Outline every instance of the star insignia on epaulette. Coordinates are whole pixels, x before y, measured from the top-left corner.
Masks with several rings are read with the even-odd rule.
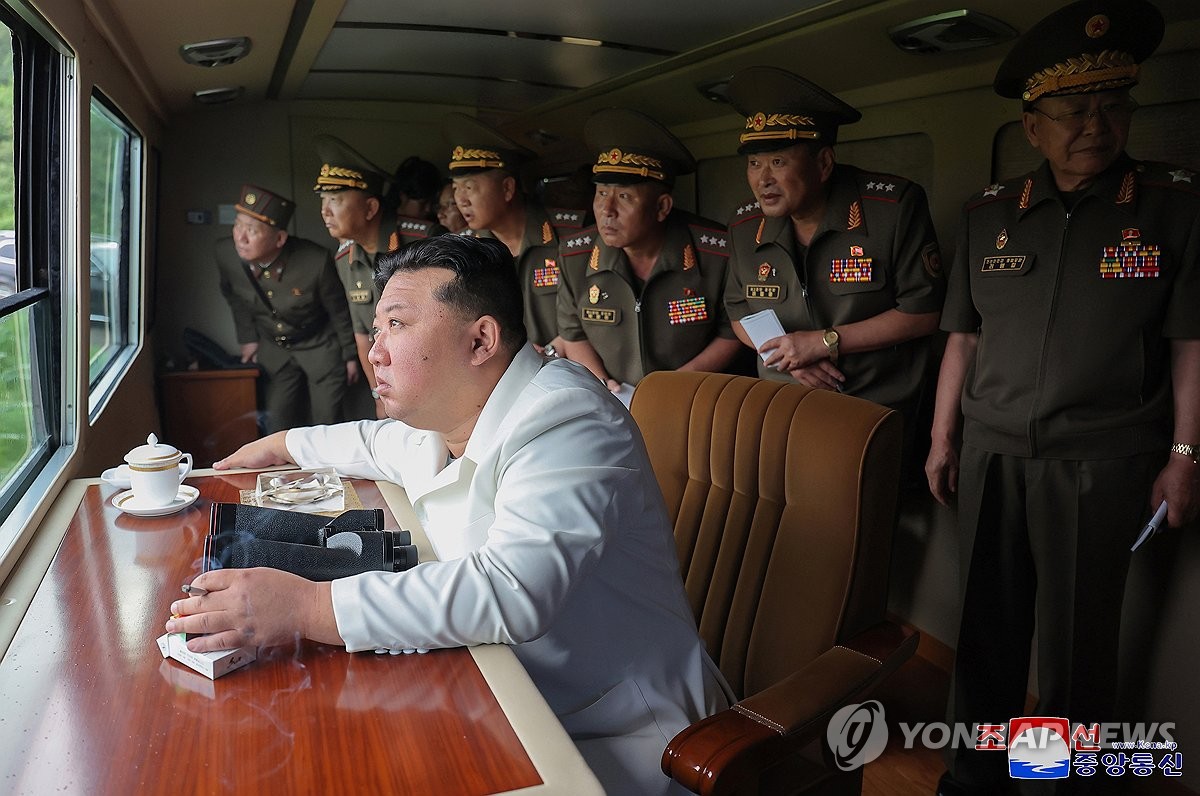
[[[892,192],[896,188],[896,184],[892,183],[884,184],[880,183],[879,188],[885,192]]]
[[[1191,184],[1194,173],[1184,169],[1178,169],[1167,172],[1171,175],[1173,183],[1178,182],[1187,182]]]
[[[983,190],[983,196],[990,196],[994,197],[998,195],[999,191],[1003,190],[1006,186],[996,183],[994,183]]]
[[[751,212],[755,210],[759,209],[759,205],[756,201],[755,203],[751,203],[738,208],[735,215],[743,215]]]

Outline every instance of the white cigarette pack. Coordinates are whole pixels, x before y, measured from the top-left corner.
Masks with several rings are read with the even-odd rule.
[[[193,652],[187,648],[182,634],[174,633],[161,636],[156,640],[164,658],[169,657],[214,680],[221,676],[244,666],[256,660],[256,648],[248,647],[207,652]]]

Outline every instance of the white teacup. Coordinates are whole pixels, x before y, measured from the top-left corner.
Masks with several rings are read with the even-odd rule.
[[[130,483],[136,502],[141,506],[149,508],[166,506],[174,500],[182,482],[192,470],[193,461],[190,453],[182,453],[174,447],[164,443],[159,443],[155,435],[151,434],[147,439],[147,444],[131,450],[124,458],[130,470]]]

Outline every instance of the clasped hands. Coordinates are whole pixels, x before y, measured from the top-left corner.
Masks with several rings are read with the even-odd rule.
[[[760,354],[769,354],[764,364],[768,367],[789,373],[799,383],[818,389],[838,390],[846,377],[832,362],[821,331],[797,331],[767,340],[758,349]]]

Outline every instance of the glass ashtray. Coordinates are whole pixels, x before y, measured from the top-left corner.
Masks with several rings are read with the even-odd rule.
[[[340,477],[334,468],[326,467],[307,470],[294,470],[260,473],[257,478],[255,497],[258,506],[283,509],[295,509],[307,512],[343,511],[344,507],[344,490]]]

